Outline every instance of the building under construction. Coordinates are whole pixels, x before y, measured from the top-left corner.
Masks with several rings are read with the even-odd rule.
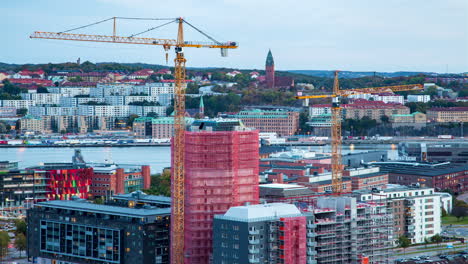
[[[245,128],[239,120],[224,119],[206,120],[192,125],[189,131],[185,132],[185,197],[184,246],[185,256],[184,264],[203,264],[210,263],[212,251],[212,222],[215,214],[224,214],[230,207],[244,205],[245,203],[258,204],[259,200],[258,177],[259,160],[258,131]]]
[[[355,198],[347,197],[321,197],[316,200],[316,204],[312,210],[315,218],[315,238],[317,255],[316,256],[317,263],[328,263],[332,264],[347,263],[390,263],[389,256],[389,250],[392,246],[392,239],[393,221],[391,212],[387,210],[386,203],[382,202],[357,203]]]

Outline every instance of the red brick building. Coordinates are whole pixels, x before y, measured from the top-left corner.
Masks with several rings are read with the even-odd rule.
[[[273,57],[271,51],[272,50],[269,50],[266,61],[265,70],[266,75],[265,76],[266,86],[271,89],[274,88],[289,88],[294,87],[294,80],[292,77],[286,76],[275,76],[275,70]]]
[[[114,164],[102,164],[104,165],[94,166],[94,173],[92,177],[92,182],[90,188],[90,194],[94,197],[109,197],[116,194],[125,194],[144,189],[148,189],[150,186],[150,178],[151,180],[150,168],[148,165],[138,166],[125,166],[125,167]]]
[[[389,173],[389,183],[393,183],[397,184],[406,185],[418,184],[422,187],[427,187],[436,188],[436,190],[451,190],[456,193],[462,193],[468,191],[468,165],[463,165],[447,163],[431,164],[423,164],[419,163],[409,164],[397,162],[383,162],[376,164],[381,167],[381,170]]]

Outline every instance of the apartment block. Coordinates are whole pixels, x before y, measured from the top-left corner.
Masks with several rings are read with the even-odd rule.
[[[114,195],[121,194],[126,194],[141,190],[150,188],[150,167],[147,165],[140,166],[134,165],[103,164],[92,164],[93,172],[90,187],[90,194],[94,197],[104,197],[108,198]]]
[[[410,114],[410,109],[403,105],[396,103],[386,103],[379,101],[370,101],[359,99],[354,101],[350,104],[343,105],[344,111],[344,118],[349,119],[361,119],[364,117],[368,117],[377,121],[378,122],[382,122],[380,117],[385,116],[389,117],[395,115]]]
[[[0,208],[1,210],[0,215],[3,217],[17,217],[26,213],[26,210],[32,207],[34,203],[46,200],[46,192],[47,180],[45,171],[26,170],[14,168],[10,168],[6,170],[1,169],[0,174],[1,174],[0,181],[0,192],[2,199],[0,202]]]
[[[306,239],[315,236],[311,228],[313,224],[313,215],[301,213],[295,205],[280,203],[272,203],[270,204],[246,205],[244,206],[232,207],[223,215],[215,215],[213,225],[213,263],[226,264],[259,263],[286,263],[290,264],[315,263],[313,255],[317,253],[315,250],[315,243]]]
[[[427,111],[427,117],[429,121],[442,123],[453,122],[468,122],[468,107],[447,107],[445,108],[442,107],[438,108],[432,108],[428,110]]]
[[[257,129],[261,132],[274,132],[281,136],[289,136],[295,134],[299,127],[299,112],[290,111],[282,110],[263,110],[258,109],[254,110],[247,110],[241,111],[234,115],[229,115],[226,117],[240,119],[247,127],[251,127]]]
[[[44,129],[44,123],[41,117],[35,117],[31,115],[27,115],[20,119],[20,127],[19,129],[24,132],[44,133],[48,132]]]
[[[421,102],[426,103],[430,101],[430,95],[408,95],[407,98],[407,102]]]
[[[28,109],[32,106],[34,106],[36,105],[35,101],[31,100],[0,100],[0,106],[7,107],[14,107],[18,109],[23,108]]]
[[[394,228],[395,239],[402,235],[408,237],[412,243],[424,243],[425,239],[429,239],[433,236],[441,233],[441,221],[440,216],[442,207],[440,194],[435,193],[434,188],[426,188],[396,185],[390,184],[386,189],[378,190],[358,190],[353,192],[359,201],[369,202],[370,201],[386,201],[388,205],[389,209],[393,210],[394,216]]]
[[[185,138],[185,224],[184,231],[185,263],[190,264],[196,263],[201,264],[209,263],[212,252],[213,235],[212,230],[213,216],[217,214],[224,214],[230,207],[243,205],[247,202],[254,204],[259,203],[258,176],[258,162],[259,158],[258,131],[241,127],[239,121],[231,126],[224,126],[220,120],[219,127],[223,127],[224,131],[217,131],[212,127],[206,130],[202,127],[195,131],[185,131]]]
[[[76,96],[89,96],[91,87],[75,86],[77,87],[46,87],[48,91],[48,92],[53,93],[62,94],[64,98],[65,97],[72,97],[72,98]]]
[[[60,102],[60,98],[64,96],[63,95],[58,93],[21,93],[21,98],[24,100],[31,100],[35,101],[36,105],[58,105]]]

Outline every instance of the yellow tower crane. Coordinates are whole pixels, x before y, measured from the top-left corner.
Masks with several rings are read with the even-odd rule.
[[[372,93],[393,92],[404,91],[419,90],[423,89],[423,86],[419,84],[390,86],[366,88],[341,90],[339,86],[338,71],[335,70],[333,90],[332,94],[312,95],[306,95],[296,96],[296,99],[298,99],[332,98],[331,113],[332,120],[331,121],[331,151],[332,159],[331,157],[332,177],[332,189],[334,194],[340,194],[342,191],[342,177],[344,168],[342,164],[342,129],[341,125],[342,119],[342,108],[340,104],[341,98],[359,94]]]
[[[175,135],[173,139],[173,173],[171,182],[171,263],[176,264],[184,264],[184,172],[185,122],[184,118],[185,112],[186,68],[186,60],[183,52],[183,48],[219,48],[223,57],[227,56],[227,50],[238,48],[237,42],[219,42],[188,22],[182,18],[167,19],[149,18],[151,19],[139,18],[113,17],[111,18],[61,32],[35,32],[29,37],[33,38],[65,40],[99,42],[131,44],[153,45],[162,46],[166,52],[166,63],[167,61],[167,52],[173,46],[176,54],[175,61],[175,93],[174,107],[175,111],[174,126]],[[127,37],[117,35],[116,22],[118,19],[145,20],[166,20],[166,23]],[[134,37],[172,23],[178,23],[177,39],[172,39],[146,38]],[[92,26],[108,21],[113,21],[113,35],[98,35],[78,34],[66,33],[68,32]],[[212,42],[185,41],[183,27],[184,23],[208,38]]]

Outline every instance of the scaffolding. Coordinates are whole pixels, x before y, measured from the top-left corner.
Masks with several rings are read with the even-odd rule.
[[[244,205],[245,203],[258,204],[259,189],[258,184],[258,160],[251,157],[258,157],[258,131],[219,131],[213,132],[202,131],[198,132],[185,132],[185,215],[184,226],[185,264],[201,264],[210,263],[212,248],[212,226],[214,214],[224,214],[231,207]]]
[[[357,203],[355,198],[349,197],[307,197],[303,199],[295,198],[294,203],[304,212],[313,214],[313,221],[307,223],[307,263],[343,264],[354,263],[372,263],[376,264],[389,263],[389,250],[392,245],[393,219],[391,211],[387,209],[386,202],[384,199],[372,202],[362,203]]]

